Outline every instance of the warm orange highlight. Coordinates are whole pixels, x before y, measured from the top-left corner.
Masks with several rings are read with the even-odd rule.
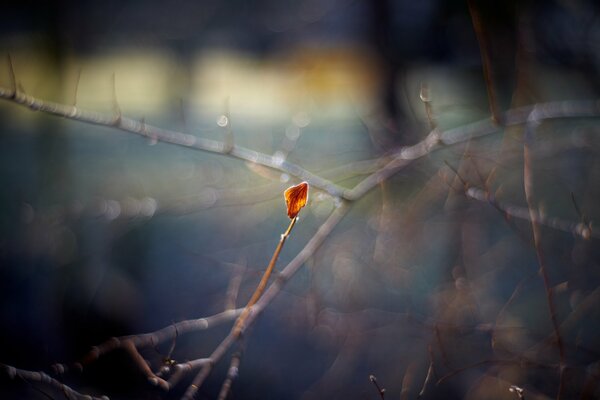
[[[287,209],[288,218],[292,219],[296,217],[301,209],[306,205],[308,196],[308,188],[309,186],[307,182],[303,182],[299,184],[291,187],[287,189],[284,193]]]

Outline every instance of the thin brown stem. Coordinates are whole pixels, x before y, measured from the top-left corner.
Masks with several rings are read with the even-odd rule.
[[[492,68],[489,51],[489,46],[479,11],[475,5],[473,0],[468,0],[467,2],[477,40],[479,45],[482,62],[483,72],[492,119],[495,124],[501,124],[501,114],[499,110],[494,89]]]
[[[297,217],[292,218],[288,227],[284,234],[281,235],[280,240],[266,269],[262,277],[260,282],[240,316],[236,322],[233,332],[234,336],[239,336],[245,328],[244,325],[252,306],[257,302],[262,295],[267,285],[281,251],[297,220]]]
[[[319,228],[300,252],[283,269],[276,280],[268,287],[264,293],[252,307],[252,312],[248,314],[245,323],[245,328],[249,327],[281,290],[285,284],[304,264],[322,244],[332,231],[348,212],[349,208],[346,203],[342,203],[328,218]],[[187,400],[193,399],[198,390],[211,371],[213,366],[222,358],[230,347],[239,339],[239,335],[234,335],[235,327],[229,335],[224,339],[210,356],[210,363],[204,365],[188,388],[183,398]]]

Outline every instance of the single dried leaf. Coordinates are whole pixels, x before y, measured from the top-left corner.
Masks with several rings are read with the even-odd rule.
[[[301,209],[306,205],[308,196],[308,188],[309,186],[307,182],[303,182],[299,184],[291,187],[287,189],[284,193],[287,209],[288,218],[292,219],[296,217]]]

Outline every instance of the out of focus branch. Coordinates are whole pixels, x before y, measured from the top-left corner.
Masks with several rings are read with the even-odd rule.
[[[425,139],[414,145],[401,147],[390,156],[390,161],[360,182],[352,189],[345,190],[343,194],[344,199],[355,200],[360,198],[379,183],[387,179],[409,164],[413,161],[442,148],[486,136],[497,132],[503,129],[489,120],[483,120],[475,123],[465,125],[445,131],[435,130],[431,131]],[[600,116],[600,102],[592,101],[575,102],[570,101],[545,103],[509,110],[503,114],[503,127],[526,124],[529,113],[535,108],[538,121],[561,118],[571,118],[596,117]]]
[[[250,309],[241,332],[235,326],[225,339],[221,342],[209,357],[210,362],[204,365],[188,388],[183,398],[186,399],[192,399],[212,370],[213,366],[222,358],[236,341],[253,323],[256,319],[281,290],[285,284],[301,267],[314,253],[351,208],[347,203],[342,203],[328,218],[319,228],[300,252],[283,269],[275,281],[271,284],[260,298]]]
[[[71,400],[109,400],[108,396],[103,396],[99,397],[82,394],[45,373],[40,371],[32,371],[20,369],[4,364],[0,364],[2,368],[11,380],[18,378],[30,383],[36,383],[48,385],[63,393],[66,399]]]
[[[113,114],[101,113],[82,109],[76,106],[41,100],[16,89],[0,87],[0,97],[20,105],[39,111],[90,124],[109,127],[151,138],[155,140],[197,150],[221,154],[268,167],[308,182],[312,186],[325,191],[335,197],[339,197],[349,200],[357,200],[382,181],[388,178],[413,161],[441,148],[492,134],[504,129],[488,119],[445,131],[435,129],[422,141],[414,145],[401,147],[393,153],[388,162],[351,189],[343,188],[294,164],[269,155],[236,145],[229,146],[224,142],[212,140],[172,130],[164,129],[124,116],[119,113]],[[541,121],[549,119],[564,118],[600,117],[600,101],[565,101],[535,104],[537,120]],[[534,106],[529,106],[506,111],[502,116],[503,126],[521,125],[525,123]]]
[[[501,124],[499,109],[494,88],[492,64],[490,57],[490,52],[487,35],[484,29],[480,13],[473,0],[468,0],[467,2],[477,40],[479,45],[481,55],[484,79],[485,81],[488,97],[489,106],[491,113],[492,121],[496,124]]]
[[[500,212],[507,217],[512,217],[524,220],[573,234],[587,240],[592,237],[599,238],[599,234],[592,230],[591,225],[583,222],[577,223],[554,217],[550,217],[535,209],[530,209],[513,205],[498,201],[493,193],[483,189],[471,186],[466,189],[465,193],[467,197],[480,201],[489,203]]]
[[[104,355],[115,350],[120,349],[125,350],[130,356],[137,366],[140,371],[144,373],[149,382],[162,388],[168,390],[170,386],[166,381],[152,371],[139,352],[141,348],[157,346],[165,341],[172,340],[179,336],[187,333],[205,330],[235,319],[241,313],[242,309],[228,310],[212,316],[203,318],[181,321],[150,333],[111,338],[107,341],[91,349],[80,361],[71,366],[77,370],[81,370],[86,366],[92,363]],[[65,364],[55,364],[53,368],[56,374],[62,374],[69,370],[69,365]]]
[[[169,390],[188,372],[200,369],[184,396],[187,400],[193,398],[217,362],[221,360],[283,288],[287,282],[315,252],[350,209],[351,201],[358,200],[375,187],[414,161],[437,150],[495,133],[504,129],[489,119],[445,131],[433,129],[425,139],[411,146],[405,146],[378,159],[360,164],[361,168],[367,168],[371,173],[351,189],[344,188],[295,164],[283,161],[279,158],[235,145],[230,137],[224,142],[200,138],[190,134],[160,128],[122,115],[115,99],[115,112],[111,114],[83,110],[78,107],[40,100],[27,94],[16,84],[12,89],[0,87],[0,98],[35,110],[85,123],[109,127],[187,148],[219,154],[247,161],[252,164],[261,165],[305,181],[337,198],[342,200],[339,206],[319,228],[300,252],[288,264],[255,303],[249,306],[242,327],[235,326],[209,357],[174,365],[171,369],[154,373],[139,351],[143,348],[157,345],[186,333],[206,329],[215,325],[234,320],[242,311],[233,309],[210,317],[179,322],[151,333],[114,338],[92,349],[75,367],[80,369],[107,353],[116,349],[126,350],[138,367],[153,384]],[[600,117],[600,103],[595,101],[575,102],[567,101],[541,104],[507,111],[501,117],[504,126],[527,124],[534,109],[536,122],[556,118]],[[528,209],[503,205],[485,191],[465,185],[465,192],[468,197],[489,203],[507,215],[529,220],[535,230],[539,223],[584,237],[592,235],[590,227],[546,217],[533,209],[528,195]],[[523,360],[490,360],[474,365],[497,364],[522,364]],[[50,384],[66,392],[63,384],[48,377]],[[69,368],[63,364],[57,364],[54,369],[60,374]],[[561,348],[560,340],[554,314],[551,309],[557,339]],[[539,233],[533,234],[539,256]],[[550,308],[553,300],[545,278]],[[439,379],[439,383],[462,370],[457,371]],[[42,373],[31,373],[40,375],[39,381],[48,381]],[[540,267],[544,275],[543,264],[540,260]],[[561,349],[561,368],[564,362]],[[173,371],[170,377],[163,377],[163,372],[168,375]]]
[[[237,378],[242,354],[241,352],[236,352],[232,357],[226,378],[222,385],[218,398],[218,400],[226,400],[229,393],[234,380]]]
[[[547,270],[544,254],[541,243],[541,234],[538,223],[536,221],[536,213],[533,208],[533,203],[534,199],[533,188],[532,155],[531,157],[532,148],[535,142],[535,132],[540,123],[537,117],[537,109],[534,108],[528,118],[525,130],[524,138],[525,138],[523,151],[524,159],[523,177],[525,195],[529,211],[534,245],[540,272],[544,285],[549,313],[559,354],[560,365],[558,369],[559,375],[559,385],[557,393],[557,400],[560,400],[564,386],[565,370],[566,366],[565,351],[558,321],[553,292]]]
[[[553,229],[564,231],[588,240],[592,237],[600,238],[600,235],[593,231],[590,222],[586,221],[576,223],[558,218],[546,216],[545,214],[531,207],[527,208],[513,205],[498,201],[494,193],[487,189],[483,189],[472,185],[463,178],[454,167],[447,163],[448,166],[461,182],[463,186],[462,190],[467,197],[479,201],[485,202],[491,205],[504,215],[507,220],[511,218],[516,218],[528,221],[532,223],[543,225]]]
[[[257,164],[286,173],[301,180],[306,181],[312,186],[323,190],[336,197],[342,196],[343,190],[342,188],[313,174],[297,165],[286,161],[282,161],[275,157],[233,144],[229,145],[224,142],[203,138],[177,131],[164,129],[124,116],[118,111],[113,114],[101,113],[82,109],[76,106],[42,100],[29,95],[21,91],[0,87],[0,97],[35,110],[90,124],[110,127],[153,139],[159,141],[197,150],[220,154]]]

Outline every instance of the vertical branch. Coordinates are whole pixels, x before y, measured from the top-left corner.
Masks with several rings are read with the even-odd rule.
[[[241,361],[242,351],[235,353],[232,357],[231,362],[228,370],[226,378],[222,385],[220,392],[218,396],[218,400],[226,400],[229,393],[234,380],[238,377],[239,367]]]
[[[252,312],[247,315],[245,324],[251,324],[281,290],[287,280],[291,278],[314,252],[318,249],[334,228],[343,218],[349,209],[346,203],[342,203],[342,205],[335,210],[320,227],[300,252],[288,264],[281,272],[277,280],[274,281],[256,303]],[[230,334],[223,340],[210,356],[207,363],[203,364],[202,368],[184,394],[183,399],[188,400],[193,399],[199,388],[211,372],[213,365],[218,362],[232,345],[239,338],[239,334],[235,334],[235,327]]]
[[[11,90],[11,94],[9,98],[13,98],[12,99],[16,98],[17,92],[17,86],[15,74],[11,56],[8,53],[7,57],[7,61],[9,69],[9,78]]]
[[[237,296],[238,298],[240,288],[246,268],[246,264],[245,260],[244,260],[234,266],[233,276],[230,279],[226,294],[225,310],[232,310],[236,308]]]
[[[403,378],[402,383],[402,387],[400,395],[400,400],[408,400],[409,398],[410,391],[414,381],[415,371],[416,367],[414,361],[408,365]]]
[[[468,0],[467,2],[477,40],[479,45],[482,62],[483,72],[488,98],[492,121],[496,124],[501,124],[501,115],[497,104],[496,95],[493,84],[493,77],[488,42],[483,26],[480,13],[474,4],[474,0]]]
[[[378,383],[377,379],[374,375],[370,375],[369,378],[375,387],[379,395],[382,400],[385,400],[385,395],[386,389],[381,387]]]
[[[212,353],[209,358],[210,361],[204,364],[184,394],[182,399],[189,400],[193,399],[201,386],[209,375],[215,363],[223,357],[232,344],[239,338],[232,332],[226,337]]]
[[[224,113],[218,118],[217,124],[224,129],[224,153],[228,154],[231,153],[234,147],[234,140],[233,131],[231,126],[230,105],[230,97],[226,97],[224,104]]]
[[[236,338],[240,335],[244,328],[245,321],[249,313],[251,308],[260,298],[266,287],[280,253],[297,220],[297,216],[291,219],[290,224],[284,234],[282,234],[279,242],[264,274],[259,284],[242,313],[236,322],[233,333]]]
[[[523,175],[525,196],[529,211],[534,245],[539,267],[539,271],[542,277],[546,294],[549,311],[560,359],[559,373],[560,377],[557,399],[560,399],[564,384],[565,356],[564,348],[556,315],[552,288],[550,284],[544,256],[541,244],[540,234],[540,228],[537,222],[536,214],[533,205],[532,149],[535,131],[539,123],[537,116],[537,110],[535,107],[529,116],[525,128],[524,153],[524,171]]]
[[[73,94],[73,106],[76,107],[77,105],[78,88],[80,81],[82,71],[79,67],[76,78],[75,83]]]
[[[42,390],[34,386],[33,384],[42,384],[54,388],[57,392],[62,392],[65,398],[69,400],[108,400],[108,396],[97,397],[80,393],[42,371],[32,371],[19,369],[9,365],[0,364],[0,372],[5,373],[10,380],[20,379],[32,385],[33,388],[43,393],[50,398],[55,398],[50,396]]]
[[[428,350],[430,361],[426,376],[421,389],[417,397],[418,398],[420,398],[424,396],[426,389],[428,385],[435,373],[434,364],[434,360],[432,348],[431,343],[428,347]]]
[[[419,393],[417,397],[418,398],[420,398],[424,396],[427,387],[434,373],[434,368],[432,360],[429,365],[427,373],[420,392]]]
[[[420,92],[420,100],[424,103],[426,115],[430,126],[430,130],[434,130],[437,126],[437,122],[433,115],[433,111],[432,102],[428,85],[422,82]]]
[[[179,100],[179,104],[180,116],[183,130],[186,131],[187,131],[187,122],[185,112],[185,107],[183,98],[180,98]]]
[[[116,80],[115,73],[113,73],[112,76],[112,89],[114,113],[115,113],[112,123],[116,126],[120,125],[122,119],[122,115],[120,107],[118,103],[116,91]]]

